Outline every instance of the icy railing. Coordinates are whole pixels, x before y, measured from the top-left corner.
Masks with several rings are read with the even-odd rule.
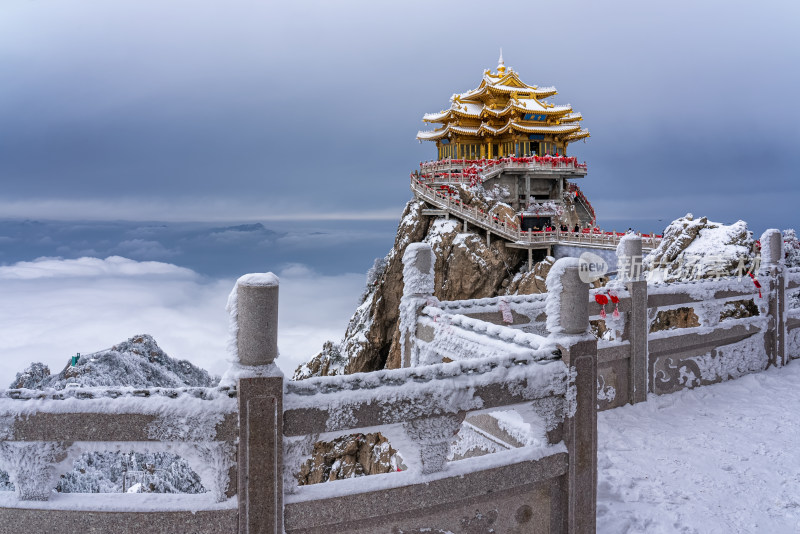
[[[449,335],[456,337],[460,335],[474,344],[488,343],[497,340],[509,345],[496,348],[510,352],[516,350],[537,351],[536,358],[543,359],[552,359],[554,344],[548,338],[469,317],[465,315],[448,313],[437,307],[427,306],[421,310],[421,318],[426,318],[420,324],[424,324],[438,330],[443,329],[447,330]],[[478,334],[486,337],[482,338],[473,336],[468,334]]]
[[[569,371],[561,361],[546,361],[530,356],[513,355],[343,376],[315,378],[288,384],[284,400],[285,471],[284,481],[288,502],[298,502],[366,491],[374,491],[419,483],[481,469],[491,465],[506,465],[525,460],[534,460],[566,451],[563,442],[549,443],[545,433],[562,423],[567,411]],[[329,441],[343,435],[380,431],[399,451],[408,470],[360,479],[335,481],[317,485],[297,487],[296,476],[317,440]],[[449,448],[468,412],[510,407],[537,401],[541,408],[536,428],[541,431],[537,442],[520,450],[494,454],[479,466],[467,460],[448,462]]]
[[[72,463],[81,453],[108,450],[144,452],[170,452],[185,457],[210,494],[199,501],[193,494],[190,506],[196,509],[219,509],[219,505],[237,493],[231,481],[231,468],[235,464],[236,420],[236,401],[233,392],[210,388],[192,388],[178,389],[156,388],[149,390],[130,388],[72,388],[65,390],[36,391],[23,389],[0,391],[0,469],[8,472],[19,500],[49,500],[61,474],[72,470]],[[126,494],[104,496],[104,510],[111,511],[131,508]],[[49,508],[58,508],[57,503]]]
[[[474,313],[487,311],[489,312],[498,311],[503,302],[512,306],[520,304],[541,304],[543,307],[546,296],[546,292],[539,294],[509,295],[476,299],[469,299],[449,301],[443,301],[438,304],[439,308],[446,312]]]
[[[71,387],[64,389],[56,389],[36,390],[23,388],[0,390],[0,399],[7,398],[18,400],[49,400],[82,399],[96,399],[103,398],[114,399],[122,397],[165,397],[174,399],[184,395],[190,397],[205,400],[212,400],[222,397],[236,398],[236,389],[231,387],[208,388],[202,387],[169,388],[157,387],[153,388],[111,387]]]

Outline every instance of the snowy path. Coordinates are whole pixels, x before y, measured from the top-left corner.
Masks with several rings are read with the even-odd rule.
[[[598,414],[599,449],[598,458],[598,533],[750,533],[800,533],[800,360],[780,370],[775,369],[719,384],[659,397],[650,396],[647,403],[623,407]]]

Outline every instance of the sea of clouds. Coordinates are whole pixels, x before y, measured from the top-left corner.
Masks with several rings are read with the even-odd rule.
[[[0,266],[0,388],[7,386],[18,372],[34,361],[45,362],[54,373],[63,369],[71,355],[79,352],[85,354],[107,348],[137,334],[149,333],[170,356],[187,360],[216,374],[222,374],[228,366],[226,350],[228,322],[225,304],[235,278],[216,278],[202,275],[191,269],[160,261],[138,261],[119,256],[85,257],[70,259],[47,257]],[[288,264],[276,273],[280,278],[279,347],[281,354],[277,364],[290,376],[296,367],[314,355],[328,339],[340,339],[364,286],[364,274],[322,275],[302,264]]]

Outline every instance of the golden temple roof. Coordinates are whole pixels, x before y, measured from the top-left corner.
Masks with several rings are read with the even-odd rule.
[[[570,105],[556,105],[543,100],[558,93],[554,87],[540,87],[524,83],[516,72],[503,64],[502,51],[496,72],[485,71],[479,86],[472,90],[452,96],[450,107],[437,113],[428,113],[423,116],[423,122],[443,124],[439,129],[418,132],[417,140],[437,140],[452,134],[475,136],[497,136],[509,133],[549,134],[567,143],[590,136],[589,132],[578,125],[583,116],[573,111]]]

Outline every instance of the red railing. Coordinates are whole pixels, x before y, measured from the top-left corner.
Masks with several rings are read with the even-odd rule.
[[[586,171],[587,163],[578,163],[577,158],[561,156],[531,156],[529,157],[508,157],[497,159],[483,159],[475,160],[453,159],[424,162],[420,162],[420,171],[417,175],[420,179],[431,182],[468,183],[473,186],[483,182],[492,173],[507,168],[525,168],[549,170],[554,169],[577,170]]]
[[[533,243],[545,242],[572,241],[607,245],[616,244],[625,233],[604,231],[597,228],[583,230],[576,232],[568,230],[563,232],[557,227],[550,231],[544,230],[537,231],[529,230],[523,230],[516,224],[502,220],[493,214],[485,212],[474,206],[465,205],[459,198],[455,189],[446,185],[440,185],[438,190],[418,179],[412,174],[411,187],[414,192],[423,199],[435,205],[469,221],[485,228],[510,241]],[[649,240],[646,245],[650,248],[657,246],[656,239],[660,239],[662,235],[648,234],[638,234]]]

